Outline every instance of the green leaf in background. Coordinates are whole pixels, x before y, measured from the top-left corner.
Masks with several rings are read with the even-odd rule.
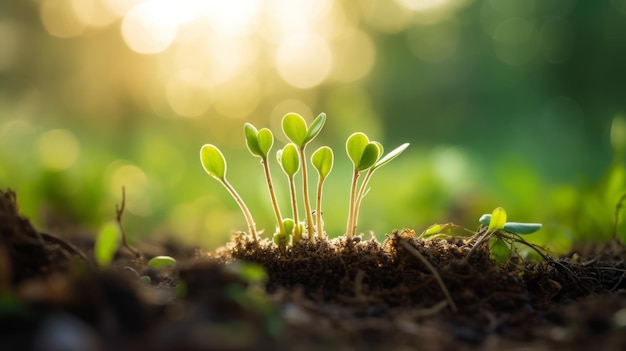
[[[150,267],[157,270],[176,265],[176,260],[173,258],[169,256],[156,256],[149,260],[148,265]]]
[[[201,147],[200,153],[201,163],[204,169],[210,176],[222,181],[226,180],[225,179],[226,171],[226,162],[224,157],[220,150],[215,146],[211,144],[206,144]]]
[[[319,148],[312,154],[311,161],[313,165],[319,173],[321,179],[325,179],[333,168],[334,157],[332,149],[326,146],[324,146]]]
[[[299,157],[298,150],[295,144],[289,142],[277,155],[278,160],[284,171],[290,178],[294,176],[300,169],[300,162]]]
[[[443,230],[443,226],[440,224],[434,224],[430,226],[424,231],[423,235],[426,236],[432,235],[440,233]]]
[[[290,141],[297,145],[298,147],[302,148],[305,144],[307,136],[307,126],[305,121],[303,117],[296,113],[288,113],[283,117],[282,122],[282,128],[284,133]]]
[[[496,263],[501,264],[506,262],[509,258],[511,253],[511,249],[507,243],[499,237],[494,236],[490,238],[489,244],[490,258],[494,260]]]
[[[246,262],[242,262],[239,268],[239,274],[241,278],[245,281],[249,283],[262,283],[266,281],[268,277],[266,270],[261,265],[254,263]]]
[[[323,127],[325,123],[326,117],[325,113],[320,113],[311,124],[308,129],[307,132],[306,136],[303,142],[303,144],[307,144],[308,143],[317,136]]]
[[[488,228],[488,231],[491,232],[501,229],[504,229],[505,224],[507,219],[507,215],[505,210],[501,207],[499,207],[493,210],[491,217]]]
[[[116,222],[111,222],[104,225],[100,230],[94,245],[94,257],[97,263],[100,267],[105,268],[109,266],[113,258],[119,247],[121,240],[121,232]]]

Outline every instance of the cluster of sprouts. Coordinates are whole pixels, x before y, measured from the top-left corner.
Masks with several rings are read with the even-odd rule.
[[[310,240],[326,238],[322,216],[322,195],[324,183],[333,167],[334,155],[331,147],[323,146],[312,152],[310,160],[306,156],[306,146],[321,132],[326,120],[326,115],[322,113],[316,117],[310,125],[298,113],[288,113],[283,117],[281,125],[283,132],[290,142],[276,152],[276,156],[278,163],[287,177],[291,202],[291,218],[284,218],[278,204],[270,171],[270,152],[274,143],[273,133],[267,128],[258,129],[250,123],[244,124],[244,133],[247,147],[250,153],[261,160],[277,225],[273,240],[281,248],[297,243],[304,238]],[[349,209],[345,236],[349,239],[355,237],[360,205],[367,191],[367,185],[375,171],[395,158],[410,145],[406,142],[383,157],[383,147],[378,141],[372,141],[363,133],[358,132],[350,135],[346,143],[346,152],[353,165],[353,172],[350,193]],[[250,235],[253,241],[259,241],[258,234],[253,217],[243,200],[226,178],[227,167],[225,157],[215,145],[206,144],[201,147],[200,154],[201,163],[205,171],[224,186],[236,201],[245,217]],[[309,183],[307,168],[309,160],[318,173],[315,203],[315,211],[312,210],[309,194]],[[304,205],[304,212],[302,221],[297,207],[296,174],[302,170],[302,193]],[[359,176],[365,172],[365,176],[359,185]]]

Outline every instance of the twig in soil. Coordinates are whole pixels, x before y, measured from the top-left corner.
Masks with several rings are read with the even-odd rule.
[[[457,307],[452,298],[448,290],[436,269],[419,251],[409,244],[409,242],[404,238],[400,243],[406,250],[417,258],[430,270],[441,289],[450,307],[453,312],[458,312]]]
[[[462,263],[468,263],[471,256],[483,242],[490,238],[493,233],[486,230],[484,234],[478,239],[474,245],[470,250],[467,255],[463,258]]]
[[[136,258],[141,258],[142,254],[137,250],[132,247],[128,244],[127,239],[126,233],[124,227],[122,223],[122,216],[124,212],[125,206],[125,199],[126,197],[125,192],[125,188],[126,187],[122,186],[122,201],[120,206],[115,205],[116,213],[116,220],[120,228],[122,236],[122,242],[124,246],[136,256]]]

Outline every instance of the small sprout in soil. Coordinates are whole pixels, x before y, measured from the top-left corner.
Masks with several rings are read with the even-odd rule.
[[[289,143],[282,149],[277,152],[277,159],[288,179],[289,186],[293,220],[294,224],[292,225],[293,231],[289,231],[285,228],[285,233],[293,234],[293,243],[295,244],[301,240],[304,229],[299,220],[295,184],[294,176],[300,170],[300,160],[297,147],[294,143]]]
[[[287,113],[282,120],[282,129],[287,138],[297,146],[299,153],[300,162],[302,165],[303,194],[306,217],[306,223],[309,239],[313,240],[314,232],[313,221],[309,197],[307,166],[307,160],[305,156],[305,149],[308,143],[312,141],[319,133],[323,127],[327,116],[323,113],[319,114],[308,128],[303,117],[296,113]]]
[[[139,277],[139,282],[144,284],[146,285],[150,285],[151,283],[151,278],[148,276],[144,276],[146,275]]]
[[[118,226],[114,223],[106,223],[100,230],[94,244],[94,257],[99,267],[104,268],[108,267],[112,261],[113,258],[119,247],[121,240],[121,233]]]
[[[176,260],[173,258],[169,256],[158,256],[154,257],[148,261],[148,266],[151,268],[158,270],[168,267],[171,267],[176,265]]]
[[[291,218],[287,218],[283,220],[283,224],[284,232],[276,232],[273,236],[273,240],[276,245],[280,248],[284,250],[288,246],[291,244],[291,238],[294,228],[294,222]]]
[[[315,215],[316,215],[316,229],[317,235],[320,239],[324,237],[322,213],[322,193],[324,181],[332,170],[334,159],[333,150],[326,146],[323,146],[318,149],[312,154],[311,161],[318,173],[318,180]]]
[[[206,144],[201,147],[200,154],[201,163],[205,171],[212,177],[219,181],[229,192],[239,206],[243,213],[249,228],[250,234],[255,242],[258,242],[256,227],[252,216],[248,208],[245,204],[243,200],[229,182],[227,181],[226,176],[227,165],[224,157],[220,150],[215,146],[211,144]]]
[[[277,223],[277,232],[284,234],[285,230],[281,213],[278,205],[270,171],[268,159],[268,154],[272,147],[274,140],[272,132],[269,129],[265,128],[258,130],[250,123],[245,123],[244,130],[247,148],[253,155],[261,158],[261,163],[263,167],[273,208]]]
[[[409,145],[409,143],[402,144],[385,156],[381,158],[383,151],[383,146],[378,142],[372,141],[363,133],[358,132],[351,135],[346,142],[346,150],[349,157],[353,164],[353,174],[350,192],[350,199],[348,221],[346,232],[347,239],[351,239],[356,233],[356,229],[359,211],[362,200],[368,190],[367,185],[375,171],[395,158],[405,150]],[[361,172],[368,171],[364,179],[361,184],[357,196],[357,191],[358,179]]]

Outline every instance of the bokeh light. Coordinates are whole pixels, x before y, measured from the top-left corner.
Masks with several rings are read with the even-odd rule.
[[[65,170],[73,166],[80,154],[80,144],[74,135],[66,129],[53,129],[42,134],[37,141],[37,146],[42,164],[46,167],[52,170],[59,171]]]

